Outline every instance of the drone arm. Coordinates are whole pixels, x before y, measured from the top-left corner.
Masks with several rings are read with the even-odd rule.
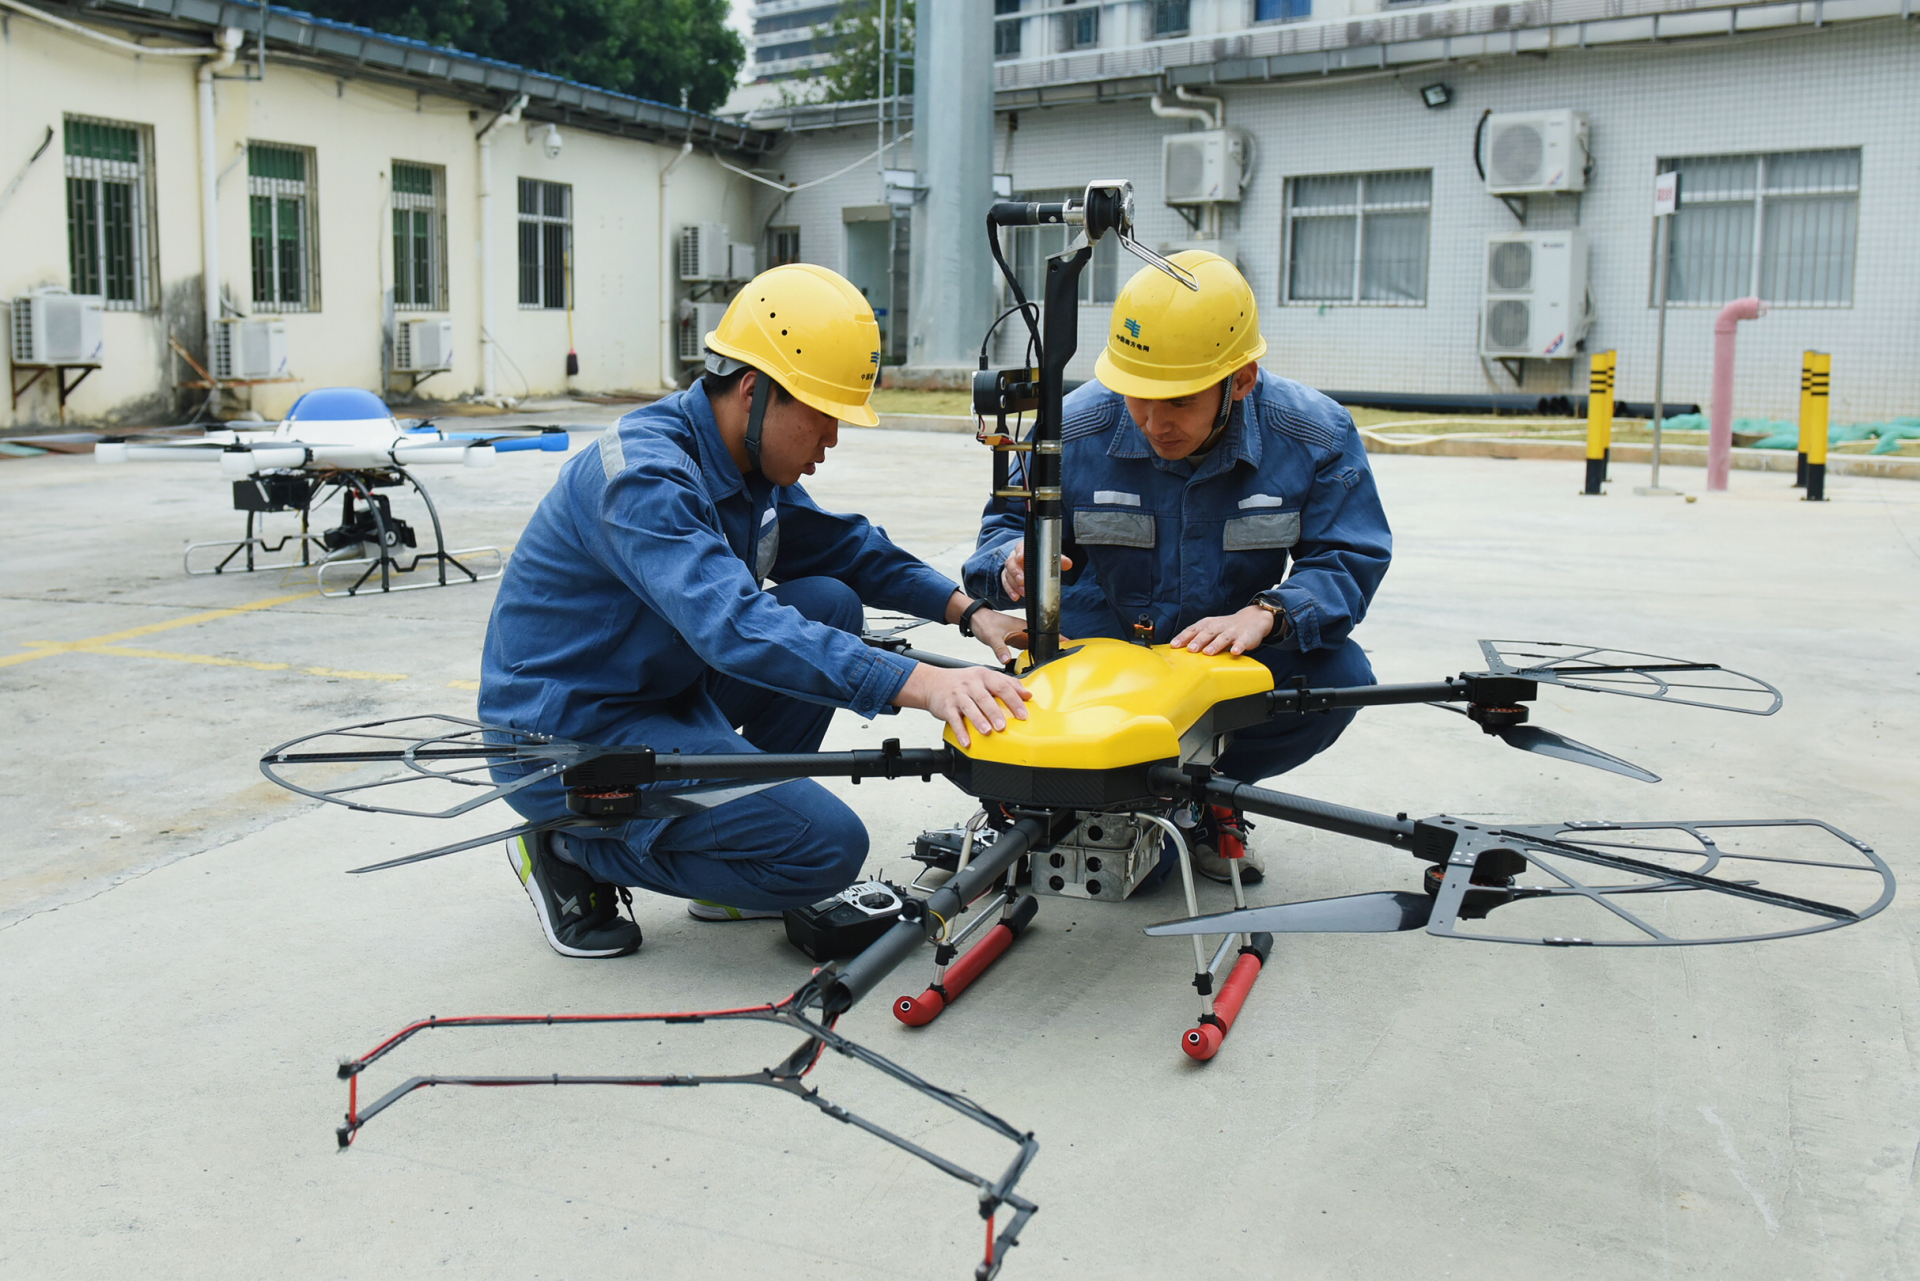
[[[1193,776],[1174,766],[1156,766],[1149,777],[1154,787],[1169,796],[1191,798],[1310,827],[1410,850],[1416,847],[1417,824],[1411,820],[1270,790],[1203,773]]]
[[[1527,679],[1485,674],[1466,674],[1446,681],[1309,689],[1303,686],[1275,691],[1268,695],[1270,715],[1302,714],[1352,708],[1442,702],[1465,702],[1481,712],[1499,709],[1514,710],[1518,704],[1537,698],[1537,683]]]
[[[894,778],[948,773],[953,762],[950,748],[901,749],[897,739],[888,739],[880,749],[831,753],[732,753],[699,755],[655,752],[647,748],[608,752],[565,770],[562,783],[570,789],[632,789],[672,781],[709,780],[783,780],[809,777]]]

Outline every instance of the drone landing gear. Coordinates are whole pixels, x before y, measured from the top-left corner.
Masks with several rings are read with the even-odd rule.
[[[504,568],[504,555],[495,547],[447,549],[438,511],[426,489],[403,467],[312,474],[304,471],[265,472],[234,482],[234,508],[247,514],[243,540],[194,543],[185,548],[183,570],[193,576],[277,570],[314,570],[323,596],[354,596],[368,589],[376,573],[381,593],[498,579]],[[426,509],[433,536],[433,549],[405,557],[419,545],[413,526],[393,514],[390,498],[377,489],[410,486]],[[341,498],[341,524],[316,534],[311,528],[311,514],[337,495]],[[264,530],[266,514],[298,512],[300,531],[269,540]],[[436,571],[431,581],[395,583],[396,576],[416,573],[426,561]],[[298,559],[262,564],[259,557],[276,555],[297,539]],[[223,553],[210,566],[202,553]],[[490,569],[479,559],[491,556]]]
[[[973,922],[948,941],[937,943],[935,980],[919,996],[900,997],[893,1006],[895,1017],[908,1026],[923,1026],[931,1022],[1009,949],[1037,913],[1038,901],[1032,894],[1014,895],[1010,884]],[[1001,916],[984,937],[956,959],[958,945],[987,921],[995,906],[1001,908]]]

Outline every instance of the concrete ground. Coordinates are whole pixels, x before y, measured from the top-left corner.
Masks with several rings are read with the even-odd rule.
[[[11,835],[0,871],[0,1258],[4,1277],[742,1276],[960,1278],[978,1260],[981,1230],[965,1187],[791,1100],[758,1090],[424,1092],[379,1119],[341,1156],[331,1133],[345,1102],[332,1064],[423,1014],[689,1008],[780,997],[808,972],[775,923],[699,926],[675,902],[641,895],[646,947],[614,963],[568,962],[549,952],[496,846],[365,878],[345,868],[509,823],[503,812],[432,824],[315,807],[263,782],[256,757],[293,735],[385,714],[470,711],[490,586],[346,600],[318,598],[299,576],[183,577],[181,545],[238,528],[216,468],[184,463],[101,470],[83,456],[0,464],[0,812]],[[1410,935],[1286,937],[1218,1060],[1197,1066],[1175,1044],[1195,1012],[1184,945],[1138,932],[1177,910],[1169,893],[1112,906],[1049,900],[1015,952],[930,1029],[901,1028],[884,999],[925,983],[920,963],[843,1020],[842,1031],[1036,1132],[1042,1150],[1022,1190],[1041,1204],[1007,1277],[1905,1277],[1920,1274],[1920,999],[1911,890],[1872,922],[1812,938],[1743,947],[1616,953],[1494,947]],[[1384,456],[1374,461],[1400,551],[1361,635],[1383,680],[1430,679],[1478,666],[1477,636],[1569,638],[1719,661],[1775,680],[1787,705],[1768,721],[1549,690],[1537,720],[1663,773],[1659,787],[1505,750],[1460,719],[1419,707],[1373,711],[1286,788],[1369,808],[1521,819],[1823,816],[1912,869],[1920,737],[1920,485],[1838,476],[1819,508],[1764,473],[1694,503],[1631,496],[1635,467],[1602,499],[1577,498],[1577,464]],[[369,1091],[416,1072],[750,1070],[785,1054],[793,1037],[734,1027],[432,1033],[370,1072]],[[850,433],[812,490],[871,513],[904,544],[951,571],[969,543],[988,459],[964,436]],[[1414,885],[1418,865],[1380,848],[1263,822],[1264,901]],[[561,459],[538,453],[428,476],[457,543],[510,546]],[[813,1074],[823,1093],[981,1169],[999,1167],[1006,1147],[835,1060]],[[912,834],[969,813],[957,790],[916,780],[841,788],[872,826],[874,870],[903,877]],[[828,746],[935,741],[918,713],[872,725],[841,713]]]

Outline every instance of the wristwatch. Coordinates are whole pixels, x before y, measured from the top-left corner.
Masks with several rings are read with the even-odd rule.
[[[1270,589],[1255,594],[1249,603],[1250,607],[1258,608],[1269,612],[1274,618],[1273,628],[1268,637],[1269,642],[1279,641],[1285,638],[1291,630],[1291,623],[1283,600],[1277,590]]]
[[[957,623],[958,629],[964,637],[974,638],[975,634],[971,627],[971,621],[974,614],[984,608],[990,608],[989,603],[985,598],[976,598],[963,612]]]

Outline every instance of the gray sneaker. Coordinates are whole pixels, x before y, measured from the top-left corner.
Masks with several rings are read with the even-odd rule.
[[[575,958],[608,958],[633,954],[642,944],[642,932],[637,923],[621,917],[618,905],[625,900],[631,912],[631,897],[626,888],[596,881],[589,873],[551,852],[546,833],[518,837],[506,844],[511,865],[532,902],[548,943],[559,955]]]

